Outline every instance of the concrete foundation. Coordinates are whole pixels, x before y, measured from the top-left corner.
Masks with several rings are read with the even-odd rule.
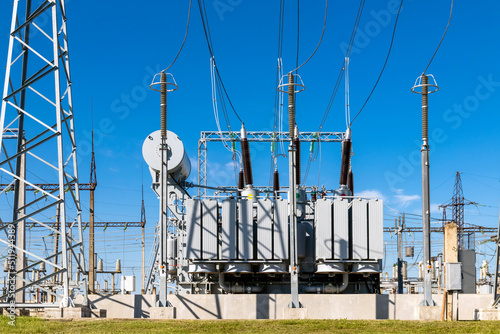
[[[441,311],[442,307],[440,306],[417,306],[418,307],[415,307],[416,316],[415,314],[416,319],[420,320],[421,321],[440,321],[441,319]]]
[[[500,310],[498,309],[476,309],[475,312],[475,320],[500,320]]]
[[[245,294],[223,295],[210,294],[212,295],[169,295],[168,300],[175,309],[174,318],[179,319],[275,319],[296,318],[319,319],[349,319],[356,320],[387,319],[410,320],[440,320],[442,296],[437,294],[433,296],[436,307],[427,307],[426,311],[420,311],[416,309],[424,296],[415,294],[410,295],[404,294],[399,295],[347,294],[333,295],[313,294],[299,294],[299,300],[304,309],[294,309],[304,311],[287,311],[290,300],[290,296],[286,294]],[[89,295],[89,300],[95,308],[107,310],[107,318],[148,318],[157,317],[153,313],[157,298],[153,295]],[[477,320],[478,309],[487,309],[492,301],[492,295],[466,294],[458,294],[459,320]],[[167,319],[169,315],[161,313],[158,318]]]
[[[150,319],[175,319],[175,307],[151,307],[150,310]]]
[[[74,319],[89,318],[93,315],[89,307],[73,307],[71,308],[46,308],[42,310],[35,311],[30,313],[30,315],[36,315],[40,317],[51,319]]]
[[[283,311],[283,319],[307,319],[307,308],[284,308]]]

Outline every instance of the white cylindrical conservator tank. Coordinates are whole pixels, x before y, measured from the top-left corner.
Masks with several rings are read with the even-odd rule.
[[[190,160],[185,151],[183,143],[177,135],[171,131],[167,131],[167,146],[168,168],[169,175],[179,182],[185,181],[190,176],[191,166]],[[149,167],[158,172],[160,172],[161,168],[161,131],[159,130],[150,134],[144,141],[142,150],[144,158]]]

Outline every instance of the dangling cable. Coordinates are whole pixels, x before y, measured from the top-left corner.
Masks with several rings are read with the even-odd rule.
[[[447,25],[443,35],[437,47],[428,64],[422,74],[426,74],[425,73],[431,64],[435,56],[439,49],[441,44],[443,41],[445,37],[451,21],[453,9],[453,5],[454,1],[452,0],[451,3],[451,5],[449,17]]]
[[[189,5],[187,22],[186,27],[185,35],[183,41],[179,50],[177,54],[171,64],[166,68],[161,72],[166,72],[176,61],[180,54],[186,41],[188,34],[189,27],[190,21],[190,16],[191,10],[192,0],[190,0]]]
[[[236,111],[230,99],[226,89],[223,83],[215,61],[215,58],[213,48],[208,21],[207,13],[206,12],[206,8],[204,0],[198,0],[198,5],[202,21],[202,23],[207,43],[210,55],[213,59],[215,72],[217,76],[217,82],[220,87],[220,95],[223,92],[229,103],[234,113],[238,119],[242,124],[244,123],[239,115]]]
[[[296,71],[303,66],[312,58],[319,48],[319,47],[321,44],[324,34],[326,26],[327,19],[328,1],[329,0],[326,0],[325,9],[325,14],[323,27],[320,39],[314,51],[313,52],[305,62],[304,62],[299,66],[293,70],[288,73],[291,73]]]
[[[379,82],[387,64],[392,48],[396,31],[398,21],[402,6],[403,2],[403,0],[401,0],[401,1],[398,12],[396,18],[393,31],[390,45],[387,56],[385,60],[384,64],[372,90],[359,111],[353,119],[350,124],[349,127],[351,127],[354,121],[359,115],[362,111],[368,102],[377,86]]]
[[[338,76],[328,104],[317,133],[320,133],[327,119],[335,98],[338,90],[340,86],[344,72],[345,67],[345,58],[349,57],[353,47],[358,28],[362,14],[364,8],[365,0],[361,0],[354,25],[346,52],[344,60],[342,62],[341,68]]]

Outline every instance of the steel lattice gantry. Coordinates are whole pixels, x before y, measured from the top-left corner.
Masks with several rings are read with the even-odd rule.
[[[198,184],[205,187],[198,187],[198,196],[205,197],[207,186],[207,142],[226,142],[239,141],[241,140],[239,132],[234,132],[202,131],[200,139],[198,143]],[[299,136],[300,142],[342,142],[345,136],[345,132],[300,132]],[[247,131],[247,138],[249,142],[284,142],[288,143],[290,139],[288,132],[258,131]]]
[[[80,289],[86,302],[86,281],[76,149],[65,0],[14,0],[0,119],[0,174],[14,190],[5,196],[10,196],[12,205],[12,223],[1,228],[0,242],[9,248],[7,267],[9,283],[15,283],[15,294],[10,292],[0,297],[1,302],[25,303],[26,289],[37,288],[51,296],[51,306],[72,306],[71,296],[74,289]],[[26,225],[31,222],[42,226],[55,238],[52,255],[32,248],[26,242]],[[47,267],[46,272],[41,272],[39,277],[28,279],[27,273],[40,267],[43,261]],[[51,187],[39,186],[41,179]]]

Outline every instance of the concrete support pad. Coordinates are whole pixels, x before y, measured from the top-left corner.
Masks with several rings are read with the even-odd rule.
[[[93,315],[89,307],[69,307],[67,308],[45,308],[42,313],[44,318],[61,319],[74,319],[89,318]],[[95,313],[94,317],[101,314],[100,310],[98,313]]]
[[[474,319],[477,320],[500,320],[500,310],[498,309],[475,309],[474,312]]]
[[[61,308],[46,308],[42,310],[44,311],[42,312],[36,312],[37,315],[35,316],[40,316],[44,318],[53,319],[60,319],[63,317],[63,313]]]
[[[416,308],[415,306],[416,318],[417,320],[426,321],[440,321],[441,319],[441,306],[417,306]]]
[[[307,308],[284,308],[283,311],[283,319],[307,319]]]
[[[175,319],[175,307],[152,307],[149,309],[150,313],[150,319]]]
[[[107,316],[107,310],[103,309],[90,309],[91,317],[94,318],[106,318]]]

